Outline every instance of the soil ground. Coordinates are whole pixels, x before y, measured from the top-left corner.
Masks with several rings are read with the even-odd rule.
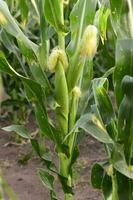
[[[43,186],[39,179],[37,175],[37,170],[41,165],[39,160],[35,155],[31,160],[30,159],[26,165],[22,165],[18,164],[18,161],[21,156],[30,152],[31,151],[31,147],[29,143],[18,146],[19,145],[10,144],[11,136],[11,132],[10,134],[0,130],[0,166],[2,169],[5,178],[10,185],[18,196],[20,200],[50,200],[49,194],[47,189]],[[90,171],[93,164],[97,161],[101,161],[105,159],[104,150],[102,144],[98,142],[90,136],[86,136],[82,141],[79,147],[80,151],[80,156],[77,162],[76,168],[78,172],[75,175],[75,200],[103,200],[101,192],[94,190],[89,182],[90,176]],[[63,200],[60,186],[57,186],[57,191],[59,195],[59,200]],[[31,119],[30,125],[30,129],[35,130],[35,125]],[[4,123],[0,123],[1,128]],[[5,124],[5,121],[4,124],[5,125],[10,124],[8,122]],[[5,146],[8,142],[10,145]]]

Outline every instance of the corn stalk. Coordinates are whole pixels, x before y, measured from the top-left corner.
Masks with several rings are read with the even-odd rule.
[[[56,200],[57,197],[54,186],[55,176],[57,176],[62,186],[65,200],[72,200],[74,196],[73,191],[73,183],[72,168],[78,156],[77,131],[73,129],[77,120],[77,115],[78,107],[82,94],[83,79],[84,73],[90,71],[87,82],[88,87],[92,78],[93,64],[93,58],[97,50],[97,41],[98,33],[97,28],[93,25],[97,3],[97,0],[78,0],[74,5],[71,1],[49,0],[45,1],[41,0],[31,1],[35,9],[39,15],[40,23],[39,27],[41,44],[36,44],[29,39],[23,32],[14,18],[11,14],[5,1],[0,0],[0,25],[6,32],[16,38],[20,51],[25,58],[30,69],[31,75],[28,77],[17,72],[11,64],[7,60],[3,52],[0,52],[0,71],[9,74],[13,77],[18,78],[23,84],[27,99],[33,104],[36,117],[40,132],[40,140],[44,140],[45,137],[49,138],[55,145],[59,164],[57,165],[52,161],[51,152],[45,151],[45,148],[41,148],[41,145],[37,139],[31,135],[25,127],[20,125],[13,125],[3,128],[6,131],[14,131],[24,138],[29,139],[33,148],[43,163],[45,163],[46,169],[40,169],[38,172],[40,178],[42,182],[50,191],[50,196],[52,200]],[[58,44],[49,53],[48,42],[49,44],[48,29],[52,27],[53,28],[58,39]],[[70,2],[73,6],[70,16],[70,27],[66,26],[64,15],[64,8],[69,5]],[[56,124],[52,119],[47,109],[48,101],[50,96],[55,105],[52,109],[55,114]],[[71,36],[69,44],[66,48],[65,40],[70,30]],[[47,74],[48,69],[54,79],[52,83],[48,78]],[[87,87],[86,92],[88,95],[88,89]],[[81,30],[77,30],[79,26]]]
[[[132,92],[133,86],[133,69],[132,62],[133,56],[132,51],[133,45],[132,28],[132,1],[117,1],[110,0],[110,6],[112,14],[112,17],[111,17],[113,28],[117,37],[116,45],[115,62],[115,68],[113,72],[113,76],[114,96],[116,104],[116,107],[112,106],[112,103],[108,91],[109,82],[108,82],[107,78],[99,78],[93,80],[93,91],[95,102],[95,108],[94,112],[95,114],[101,122],[99,125],[104,127],[105,132],[110,138],[110,143],[108,139],[108,141],[104,142],[106,151],[108,158],[104,163],[97,163],[93,166],[92,171],[92,184],[95,188],[102,189],[103,193],[104,199],[109,200],[109,199],[116,200],[128,199],[129,200],[133,199],[133,190],[132,183],[133,175],[132,166],[133,140],[132,136],[133,130],[133,96]],[[97,140],[101,140],[100,135],[99,135]]]

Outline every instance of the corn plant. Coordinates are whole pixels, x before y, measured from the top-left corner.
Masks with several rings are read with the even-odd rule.
[[[30,70],[30,76],[28,77],[15,70],[7,60],[3,52],[0,52],[0,71],[11,75],[11,77],[15,77],[22,81],[27,99],[32,102],[35,112],[36,118],[39,128],[39,138],[41,142],[29,133],[29,132],[24,126],[18,125],[12,125],[3,129],[7,131],[14,131],[24,138],[30,140],[33,148],[44,164],[45,162],[45,169],[40,169],[38,173],[43,183],[50,191],[50,196],[53,200],[57,199],[57,197],[54,186],[55,176],[57,176],[62,186],[64,194],[64,199],[68,200],[73,199],[73,182],[72,167],[79,155],[77,137],[81,129],[92,134],[99,134],[99,129],[92,122],[90,118],[84,121],[84,115],[79,124],[77,121],[88,108],[91,97],[91,92],[89,92],[90,84],[93,74],[93,58],[96,54],[98,43],[98,35],[100,34],[102,41],[105,37],[107,18],[108,18],[109,12],[105,10],[98,4],[97,0],[80,0],[76,1],[50,0],[37,0],[33,2],[39,16],[40,44],[36,44],[32,41],[23,33],[15,19],[12,16],[4,0],[0,0],[0,23],[2,28],[9,34],[16,38],[20,51],[26,60]],[[55,164],[51,157],[52,152],[45,150],[42,146],[45,137],[49,138],[55,145],[55,151],[58,157],[58,165]],[[54,34],[58,40],[57,45],[51,50],[50,30],[54,30]],[[50,116],[48,108],[52,109],[52,113],[54,113],[54,118]],[[70,26],[68,25],[67,20],[70,12]],[[52,80],[48,78],[47,74],[51,74]],[[65,9],[68,13],[63,13]],[[108,135],[105,139],[109,139]],[[95,24],[95,18],[97,19]]]
[[[115,67],[113,73],[114,96],[116,104],[112,103],[109,95],[108,90],[109,83],[107,78],[102,78],[94,79],[92,84],[95,103],[92,107],[93,115],[91,116],[95,122],[98,121],[98,126],[102,130],[102,134],[97,135],[97,139],[101,141],[105,144],[105,148],[107,153],[107,160],[101,163],[97,163],[93,166],[92,171],[91,180],[94,187],[102,190],[103,192],[104,199],[121,200],[125,199],[129,200],[133,199],[133,188],[132,184],[133,174],[132,162],[133,148],[133,140],[132,136],[133,132],[133,70],[132,62],[133,56],[132,50],[133,46],[133,28],[132,24],[133,8],[133,4],[130,0],[125,1],[121,0],[116,2],[117,1],[110,0],[110,6],[112,15],[111,19],[113,28],[117,38],[116,44],[115,63]]]

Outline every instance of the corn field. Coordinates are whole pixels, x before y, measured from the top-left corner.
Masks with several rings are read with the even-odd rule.
[[[28,149],[25,156],[21,160],[21,165],[25,165],[25,170],[30,159],[37,159],[38,163],[35,167],[35,171],[42,186],[49,192],[49,197],[40,196],[38,200],[48,199],[55,200],[96,200],[133,200],[133,0],[24,0],[0,0],[0,134],[0,149],[10,149],[12,145],[21,146],[16,148],[17,155],[17,148],[25,148],[24,146],[28,144]],[[94,199],[88,191],[85,197],[81,195],[80,198],[76,193],[76,187],[75,178],[77,171],[79,162],[82,149],[80,148],[83,144],[85,150],[93,148],[96,152],[97,157],[96,161],[91,164],[91,175],[85,180],[90,188],[94,188],[99,195]],[[30,200],[31,198],[19,197],[19,191],[15,190],[13,185],[7,182],[2,163],[0,163],[0,200]],[[105,157],[101,159],[96,144],[100,145]],[[93,147],[85,145],[88,139],[93,141]],[[3,148],[1,141],[8,136],[8,140]],[[88,158],[93,157],[92,153],[88,153]],[[9,134],[11,138],[13,144],[10,144]],[[83,181],[79,175],[78,182]],[[27,187],[21,192],[24,194]],[[31,183],[36,187],[36,182]],[[29,120],[31,129],[28,127]],[[83,161],[87,164],[87,159]],[[80,190],[82,194],[82,185]]]

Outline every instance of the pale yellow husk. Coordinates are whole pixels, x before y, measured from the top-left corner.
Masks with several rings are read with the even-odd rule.
[[[56,66],[59,61],[61,62],[63,66],[65,71],[66,71],[66,70],[68,67],[68,61],[67,56],[64,50],[58,48],[54,48],[56,49],[53,49],[48,59],[48,67],[51,72],[55,72]]]
[[[81,41],[79,50],[80,52],[80,57],[83,58],[87,57],[92,58],[95,54],[97,50],[97,42],[98,32],[97,28],[93,25],[88,25],[90,26],[87,26],[85,30]]]
[[[2,12],[0,12],[0,25],[6,25],[8,23],[6,18]]]

